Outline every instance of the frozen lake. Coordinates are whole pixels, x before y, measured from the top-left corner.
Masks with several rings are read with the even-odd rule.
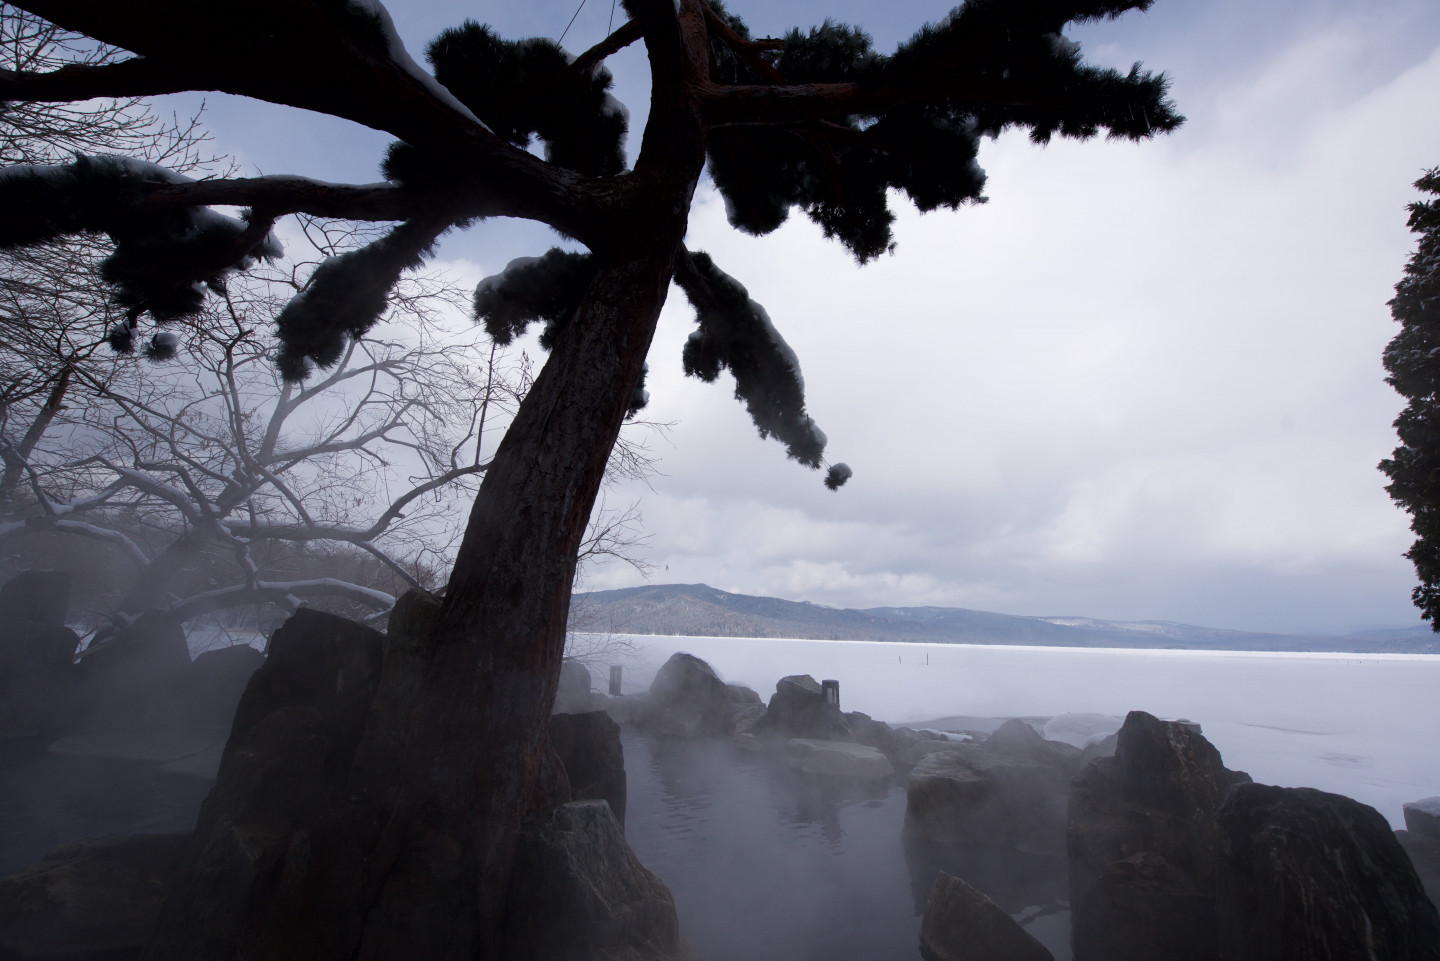
[[[638,651],[623,663],[626,693],[645,691],[659,666],[675,651],[687,651],[707,661],[728,681],[749,685],[768,699],[778,679],[793,673],[840,680],[842,710],[860,711],[890,723],[912,723],[954,715],[1046,717],[1069,713],[1095,713],[1121,719],[1130,710],[1143,710],[1166,719],[1185,717],[1199,722],[1230,768],[1246,771],[1258,782],[1287,786],[1306,786],[1349,796],[1377,808],[1396,828],[1403,827],[1402,803],[1440,794],[1440,656],[1134,650],[625,635]]]

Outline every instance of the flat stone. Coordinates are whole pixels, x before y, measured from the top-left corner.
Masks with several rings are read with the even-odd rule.
[[[800,738],[791,738],[786,743],[790,768],[806,774],[862,780],[880,780],[891,776],[895,772],[891,763],[879,749],[856,743]]]

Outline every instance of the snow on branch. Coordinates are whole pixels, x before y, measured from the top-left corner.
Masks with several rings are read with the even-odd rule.
[[[396,599],[393,595],[335,578],[319,578],[304,580],[282,581],[257,581],[193,595],[171,608],[170,613],[181,621],[233,607],[271,603],[287,606],[291,598],[310,596],[331,596],[357,602],[378,611],[388,610],[394,606]]]
[[[79,156],[67,165],[18,165],[0,169],[0,206],[7,214],[0,222],[0,250],[52,241],[74,234],[108,234],[116,249],[100,263],[100,276],[114,288],[114,300],[134,317],[145,311],[163,322],[198,312],[203,303],[205,285],[216,285],[228,271],[281,255],[281,247],[270,233],[271,219],[251,212],[243,222],[203,207],[147,208],[143,199],[156,186],[188,184],[190,179],[154,163],[116,156]],[[116,349],[129,349],[128,334],[115,342]]]

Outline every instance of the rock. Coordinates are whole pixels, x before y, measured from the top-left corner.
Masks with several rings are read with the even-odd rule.
[[[1440,840],[1430,838],[1405,830],[1395,832],[1396,838],[1408,855],[1432,904],[1440,910]]]
[[[759,694],[751,688],[735,684],[726,684],[726,694],[728,705],[726,720],[727,730],[734,735],[751,734],[764,716],[766,711],[764,703]]]
[[[1225,863],[1220,875],[1218,923],[1221,957],[1241,961],[1279,961],[1296,958],[1385,959],[1389,961],[1435,961],[1440,958],[1440,914],[1429,900],[1409,859],[1382,816],[1372,808],[1348,798],[1311,789],[1247,784],[1235,787],[1215,817]]]
[[[77,662],[76,710],[81,731],[101,732],[170,730],[183,723],[186,693],[191,676],[192,664],[182,624],[166,611],[149,610],[108,639],[87,648]]]
[[[596,799],[566,803],[527,820],[518,842],[506,912],[507,961],[668,961],[689,956],[688,946],[681,940],[673,899],[663,882],[643,867],[627,845],[608,805]]]
[[[606,698],[601,707],[614,721],[623,726],[643,726],[651,715],[651,698],[646,692]]]
[[[557,693],[552,713],[583,713],[597,709],[592,703],[593,680],[589,668],[583,663],[567,658],[562,664]]]
[[[1101,740],[1089,745],[1082,750],[1080,765],[1082,769],[1092,761],[1102,757],[1113,757],[1118,744],[1118,734],[1111,734]]]
[[[1108,961],[1121,957],[1135,961],[1215,961],[1217,954],[1215,932],[1216,837],[1213,817],[1232,786],[1249,781],[1248,775],[1226,769],[1216,748],[1184,724],[1161,721],[1143,712],[1131,712],[1117,735],[1115,755],[1092,760],[1072,782],[1068,821],[1069,879],[1074,961]]]
[[[575,800],[598,799],[607,801],[623,834],[625,820],[627,783],[619,725],[602,710],[580,714],[552,714],[550,725],[550,742],[564,766],[570,785],[571,795]]]
[[[657,733],[673,736],[686,737],[705,735],[724,735],[730,733],[731,694],[727,686],[716,674],[708,663],[688,653],[677,652],[662,665],[650,687],[650,709],[647,723]]]
[[[248,645],[238,644],[203,652],[195,658],[190,670],[185,692],[185,723],[188,728],[224,737],[229,734],[240,699],[252,675],[264,664],[265,655]]]
[[[71,579],[67,572],[33,570],[20,573],[0,587],[0,624],[13,619],[21,619],[52,627],[65,627],[67,618]]]
[[[892,759],[898,767],[912,769],[928,756],[937,753],[968,750],[976,746],[971,741],[959,739],[951,740],[934,737],[918,737],[898,747]]]
[[[74,686],[73,658],[79,643],[78,635],[67,628],[12,616],[0,618],[0,738],[46,735],[57,731],[65,721]]]
[[[1408,802],[1403,805],[1403,815],[1407,830],[1430,839],[1440,841],[1440,795],[1413,802]]]
[[[904,835],[950,845],[997,847],[1046,856],[1063,857],[1066,849],[1066,805],[1069,776],[1062,765],[988,750],[978,745],[958,742],[952,749],[930,753],[918,762],[909,775]]]
[[[808,675],[794,675],[783,678],[777,683],[776,692],[771,698],[765,715],[756,726],[755,734],[793,738],[849,740],[849,731],[836,705],[826,701],[821,685]]]
[[[789,768],[805,774],[828,777],[867,781],[883,780],[895,773],[891,762],[876,748],[852,742],[792,738],[786,742]]]
[[[116,961],[138,957],[141,945],[150,934],[191,837],[188,833],[95,838],[68,843],[48,853],[43,859],[0,880],[0,957],[7,959],[104,959]]]
[[[1007,721],[981,743],[980,750],[989,755],[1029,761],[1061,770],[1068,777],[1079,771],[1082,751],[1068,743],[1047,741],[1029,724],[1021,720],[1012,719]]]
[[[375,631],[337,616],[302,608],[273,634],[265,663],[253,675],[239,703],[214,787],[201,810],[193,843],[145,956],[150,960],[219,961],[236,957],[295,958],[343,956],[359,939],[359,917],[352,903],[332,903],[354,889],[353,879],[365,869],[356,844],[349,773],[379,681],[383,638]],[[251,902],[265,906],[252,912]]]
[[[1053,961],[1053,955],[992,900],[960,879],[942,872],[936,879],[925,907],[920,930],[920,952],[924,961]]]

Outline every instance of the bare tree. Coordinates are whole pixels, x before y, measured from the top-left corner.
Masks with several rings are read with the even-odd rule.
[[[708,0],[623,0],[628,20],[598,46],[573,58],[546,39],[503,40],[473,21],[449,30],[430,48],[433,76],[411,59],[380,0],[252,0],[244,5],[146,0],[23,0],[26,9],[135,55],[104,67],[0,73],[0,98],[45,102],[210,89],[334,115],[395,136],[383,184],[339,185],[286,176],[190,181],[140,165],[83,161],[41,170],[0,170],[0,193],[25,213],[0,222],[0,244],[19,245],[90,230],[117,238],[116,275],[131,285],[150,280],[125,257],[139,248],[167,250],[174,259],[163,283],[135,293],[163,306],[257,252],[275,219],[295,213],[399,224],[380,240],[333,260],[280,317],[282,370],[294,380],[331,363],[379,318],[385,290],[429,254],[443,233],[501,215],[538,221],[581,243],[589,254],[552,253],[482,286],[480,312],[495,334],[546,321],[550,354],[497,448],[475,501],[439,613],[417,641],[424,660],[390,737],[369,738],[354,761],[344,802],[357,808],[345,839],[358,870],[342,877],[297,867],[295,884],[244,887],[232,917],[308,920],[306,957],[503,958],[507,889],[524,817],[556,800],[562,783],[546,734],[561,666],[575,560],[620,429],[635,400],[654,330],[673,279],[696,310],[698,326],[682,357],[687,371],[711,382],[727,368],[761,435],[777,437],[804,466],[825,467],[825,438],[808,414],[796,356],[743,286],[685,240],[694,192],[707,169],[736,228],[766,235],[798,208],[863,263],[893,248],[891,200],[905,194],[923,212],[982,200],[985,176],[975,162],[980,139],[1017,126],[1041,143],[1057,136],[1145,139],[1180,126],[1164,76],[1088,65],[1063,31],[1071,21],[1116,17],[1150,0],[969,0],[886,55],[861,30],[833,22],[756,41],[738,17]],[[607,95],[606,57],[637,41],[647,50],[651,84],[645,128],[633,169],[623,158],[625,115]],[[185,927],[208,907],[174,900],[152,943],[151,958],[253,954],[250,930]],[[250,206],[243,219],[221,224],[210,205]],[[849,467],[833,463],[825,477],[832,490],[849,478]],[[526,149],[538,134],[544,157]]]
[[[108,296],[99,266],[112,247],[106,239],[80,233],[33,246],[0,250],[0,505],[9,501],[23,480],[23,466],[65,402],[78,366],[90,365],[93,376],[108,368],[107,358],[95,356],[109,329],[122,320],[123,312]],[[118,154],[160,164],[183,174],[220,167],[222,173],[234,172],[206,151],[208,137],[196,117],[161,119],[138,97],[124,97],[79,103],[13,102],[0,104],[0,162],[7,164],[43,164],[64,162],[77,153]],[[59,27],[14,5],[0,2],[0,71],[46,71],[67,68],[95,68],[118,61],[124,52]]]
[[[0,541],[55,531],[103,541],[121,549],[136,574],[113,611],[122,621],[153,607],[170,607],[182,620],[234,606],[269,602],[293,610],[302,597],[330,594],[383,613],[394,603],[392,594],[333,577],[285,579],[266,569],[278,545],[341,545],[374,557],[404,585],[420,586],[423,571],[447,561],[457,521],[449,511],[457,496],[474,497],[475,480],[488,466],[485,440],[511,415],[518,398],[518,365],[482,337],[404,342],[379,336],[353,342],[328,375],[304,386],[283,382],[274,370],[270,329],[277,293],[248,278],[231,286],[203,322],[181,327],[184,364],[136,365],[94,372],[85,364],[71,368],[86,402],[59,415],[48,441],[33,447],[23,464],[28,494],[0,523]],[[182,573],[219,548],[232,563],[177,595]],[[434,309],[444,290],[418,294],[401,289],[401,310]]]

